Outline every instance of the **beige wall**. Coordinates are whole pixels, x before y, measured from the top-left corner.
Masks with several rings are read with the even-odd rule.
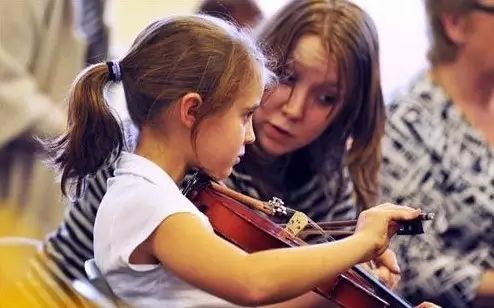
[[[201,1],[199,0],[110,0],[106,11],[108,22],[112,28],[111,44],[112,48],[112,54],[118,56],[130,46],[138,33],[153,20],[172,14],[180,14],[193,13]]]
[[[425,32],[425,19],[421,0],[351,0],[365,9],[375,21],[379,34],[380,41],[382,82],[385,95],[388,100],[396,90],[404,87],[412,76],[421,68],[426,67],[425,55],[428,43]],[[126,51],[139,31],[153,20],[171,14],[193,13],[203,0],[109,0],[106,12],[108,21],[112,28],[112,57],[117,58]],[[267,17],[271,15],[288,0],[256,0]],[[407,12],[407,14],[401,14],[396,12]]]

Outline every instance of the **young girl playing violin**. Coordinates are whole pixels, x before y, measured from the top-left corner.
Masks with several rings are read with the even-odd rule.
[[[357,207],[366,208],[375,205],[376,171],[379,165],[379,152],[384,115],[379,75],[377,35],[370,17],[358,7],[348,1],[310,0],[296,0],[291,2],[262,26],[257,34],[257,39],[265,49],[272,52],[277,64],[276,71],[282,79],[262,100],[262,106],[256,110],[254,117],[254,129],[259,138],[255,144],[246,147],[246,153],[225,184],[248,195],[267,200],[274,196],[281,197],[287,205],[307,214],[316,221],[355,219]],[[101,169],[86,178],[86,189],[79,198],[68,206],[64,220],[57,231],[52,233],[44,243],[44,252],[68,279],[85,279],[83,261],[94,257],[92,232],[96,214],[107,187],[107,179],[113,175],[114,164],[105,164]],[[392,287],[397,284],[399,271],[392,253],[388,251],[376,261],[376,272],[381,280]],[[347,141],[353,137],[354,142],[351,148],[346,148]]]
[[[167,18],[152,23],[137,38],[127,55],[119,62],[93,65],[79,75],[70,92],[69,127],[66,133],[51,144],[55,162],[62,170],[62,188],[65,193],[72,183],[77,196],[84,189],[84,176],[96,172],[116,152],[117,158],[115,176],[111,178],[97,214],[94,230],[95,261],[118,297],[134,306],[200,306],[257,305],[278,303],[302,295],[324,281],[330,281],[353,265],[369,260],[382,253],[396,229],[393,221],[415,219],[421,211],[385,203],[360,214],[355,234],[340,241],[297,248],[271,250],[249,254],[215,235],[207,218],[182,194],[177,186],[190,168],[199,168],[215,179],[226,178],[244,153],[244,146],[255,141],[251,118],[271,77],[271,73],[265,68],[263,56],[246,36],[231,26],[217,19],[197,16]],[[104,99],[103,90],[110,81],[122,81],[130,117],[140,130],[134,153],[122,151],[124,143],[121,128]]]

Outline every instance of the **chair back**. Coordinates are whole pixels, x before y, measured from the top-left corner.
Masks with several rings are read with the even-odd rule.
[[[84,268],[89,281],[96,289],[108,298],[114,301],[118,300],[117,299],[110,286],[97,266],[94,259],[90,259],[84,262]]]
[[[62,274],[54,262],[48,258],[42,249],[42,241],[30,238],[9,236],[7,237],[0,237],[0,302],[6,306],[66,307],[95,307],[91,303],[86,300],[71,287],[71,282]]]

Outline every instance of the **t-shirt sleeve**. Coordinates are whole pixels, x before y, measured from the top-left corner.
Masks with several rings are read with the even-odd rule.
[[[156,186],[148,183],[140,185],[138,189],[132,185],[121,185],[118,187],[110,187],[109,191],[113,196],[118,195],[121,202],[113,202],[110,208],[104,208],[105,212],[97,213],[100,219],[100,223],[104,223],[108,218],[108,234],[101,237],[106,238],[111,251],[105,252],[116,258],[118,264],[130,267],[135,270],[149,270],[154,268],[158,265],[133,265],[129,263],[129,258],[131,254],[141,243],[145,241],[164,220],[173,215],[179,213],[187,213],[198,216],[205,224],[209,224],[207,218],[184,196],[179,192],[178,188],[172,187],[168,189]]]

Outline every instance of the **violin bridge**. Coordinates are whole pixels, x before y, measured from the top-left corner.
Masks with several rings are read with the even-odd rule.
[[[295,237],[297,237],[300,232],[309,224],[309,219],[304,213],[297,211],[292,215],[292,216],[286,225],[285,230],[289,233]]]

